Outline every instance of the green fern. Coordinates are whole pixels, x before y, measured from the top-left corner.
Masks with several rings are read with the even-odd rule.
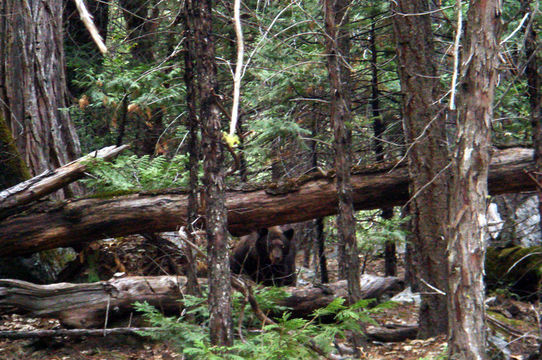
[[[183,187],[187,185],[187,174],[186,170],[187,159],[187,155],[178,155],[171,159],[161,156],[152,158],[147,155],[140,157],[135,155],[118,157],[114,162],[107,162],[100,160],[93,160],[89,165],[89,171],[90,177],[83,180],[87,187],[98,193],[110,193],[119,192],[153,190],[177,187]]]
[[[293,318],[288,311],[283,311],[282,316],[276,320],[276,324],[263,326],[259,324],[253,327],[248,326],[255,320],[248,321],[245,316],[242,329],[244,341],[236,340],[233,347],[211,347],[207,327],[209,315],[206,299],[186,295],[182,302],[186,309],[180,318],[166,317],[153,307],[145,303],[136,303],[136,309],[142,312],[149,323],[161,330],[141,333],[158,340],[167,341],[181,351],[187,359],[239,359],[268,360],[291,359],[316,359],[319,355],[312,350],[313,343],[329,354],[333,349],[333,343],[336,338],[345,338],[347,330],[361,331],[360,322],[371,322],[370,315],[392,305],[388,304],[380,305],[367,310],[371,300],[363,300],[351,306],[344,306],[344,299],[336,299],[324,308],[315,311],[312,319]],[[271,309],[274,298],[284,296],[284,291],[274,288],[269,288],[264,290],[257,290],[256,295],[262,307]],[[319,316],[335,316],[336,323],[322,324],[319,320]],[[233,306],[236,310],[234,322],[238,324],[239,306]],[[234,295],[234,305],[239,303],[239,297]],[[198,321],[199,324],[192,323],[190,319]]]

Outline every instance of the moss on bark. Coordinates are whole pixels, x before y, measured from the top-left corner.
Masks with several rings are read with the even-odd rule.
[[[0,189],[8,188],[25,180],[31,177],[26,165],[22,159],[16,147],[10,130],[0,113]]]

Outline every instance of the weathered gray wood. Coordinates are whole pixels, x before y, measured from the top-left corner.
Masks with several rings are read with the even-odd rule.
[[[122,236],[134,233],[172,231],[185,224],[187,211],[187,195],[181,192],[170,192],[158,194],[137,194],[106,199],[83,199],[60,203],[54,207],[26,212],[0,221],[0,256],[21,255],[58,247],[63,247],[107,237]],[[265,189],[228,191],[226,200],[229,229],[235,235],[245,234],[252,229],[302,221],[336,214],[336,190],[333,176],[322,176],[290,182],[283,186],[275,186]],[[381,208],[405,204],[408,200],[408,169],[402,164],[395,167],[358,169],[353,171],[352,184],[354,191],[354,205],[357,210]],[[535,185],[526,172],[533,169],[533,150],[514,148],[495,152],[489,174],[489,189],[491,194],[535,190]]]
[[[146,301],[160,309],[171,311],[179,308],[178,300],[181,296],[181,289],[186,283],[186,277],[164,276],[157,277],[128,277],[92,283],[73,284],[69,283],[62,283],[47,285],[38,285],[23,281],[6,279],[0,280],[0,307],[15,307],[17,312],[28,313],[34,316],[53,317],[58,318],[66,327],[83,328],[102,327],[106,321],[106,311],[110,319],[118,318],[133,310],[132,304],[137,301]]]
[[[65,283],[46,285],[38,285],[23,281],[5,279],[0,281],[0,307],[8,312],[25,313],[33,316],[58,318],[64,326],[75,328],[84,328],[103,327],[107,317],[109,322],[126,317],[133,309],[133,303],[146,301],[165,312],[178,312],[182,306],[179,302],[186,285],[186,278],[182,276],[158,276],[154,277],[127,277],[92,283],[79,284]],[[323,287],[293,288],[283,288],[291,295],[278,304],[291,307],[291,312],[296,316],[307,316],[317,309],[325,306],[338,297],[347,297],[346,281],[340,281]],[[402,290],[403,284],[400,279],[393,277],[382,278],[363,274],[360,285],[365,298],[378,297],[385,293],[395,294]],[[206,279],[199,279],[200,284],[206,283]]]
[[[14,213],[17,208],[30,203],[58,190],[72,182],[83,177],[84,173],[87,169],[87,162],[95,158],[107,160],[113,158],[128,147],[127,144],[122,146],[111,146],[100,149],[58,168],[54,170],[48,170],[41,174],[0,192],[0,218],[6,217],[6,215]]]

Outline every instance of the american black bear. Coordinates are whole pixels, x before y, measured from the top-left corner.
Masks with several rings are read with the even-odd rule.
[[[230,259],[231,269],[233,273],[240,274],[246,274],[256,282],[266,285],[282,286],[295,285],[296,281],[296,270],[295,266],[296,244],[293,238],[294,230],[292,229],[284,230],[278,226],[268,228],[264,228],[242,237],[234,248]]]

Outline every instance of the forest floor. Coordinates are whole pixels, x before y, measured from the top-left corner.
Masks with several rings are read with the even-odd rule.
[[[79,360],[131,360],[148,359],[153,360],[184,359],[183,355],[167,344],[132,335],[116,335],[104,337],[60,338],[13,340],[0,339],[0,359],[13,360],[23,359],[58,360],[70,359]],[[527,360],[537,349],[535,337],[538,333],[539,315],[537,305],[499,296],[491,304],[488,313],[505,327],[498,334],[509,350],[509,359],[518,360]],[[369,343],[363,350],[363,359],[376,360],[422,360],[443,359],[442,355],[446,353],[446,340],[445,335],[423,340],[411,340],[395,343]],[[129,275],[141,275],[141,269],[145,269],[146,275],[158,275],[142,264],[153,258],[155,266],[160,267],[150,249],[141,250],[146,247],[145,243],[129,241],[122,244],[108,245],[104,252],[103,245],[99,246],[100,256],[110,255],[114,253],[113,260],[96,262],[106,266],[109,272],[119,271],[112,264],[123,267]],[[411,325],[417,322],[418,306],[414,303],[405,303],[377,312],[373,317],[380,327],[391,325]],[[0,330],[19,330],[58,329],[62,326],[54,319],[42,319],[30,318],[19,315],[2,315],[0,319]],[[383,259],[373,259],[368,267],[370,273],[382,275]],[[78,273],[88,275],[88,269],[79,269]],[[491,332],[495,334],[495,326],[490,324]],[[128,257],[135,262],[124,262]],[[329,266],[333,270],[333,262]],[[166,265],[162,263],[162,271]]]

